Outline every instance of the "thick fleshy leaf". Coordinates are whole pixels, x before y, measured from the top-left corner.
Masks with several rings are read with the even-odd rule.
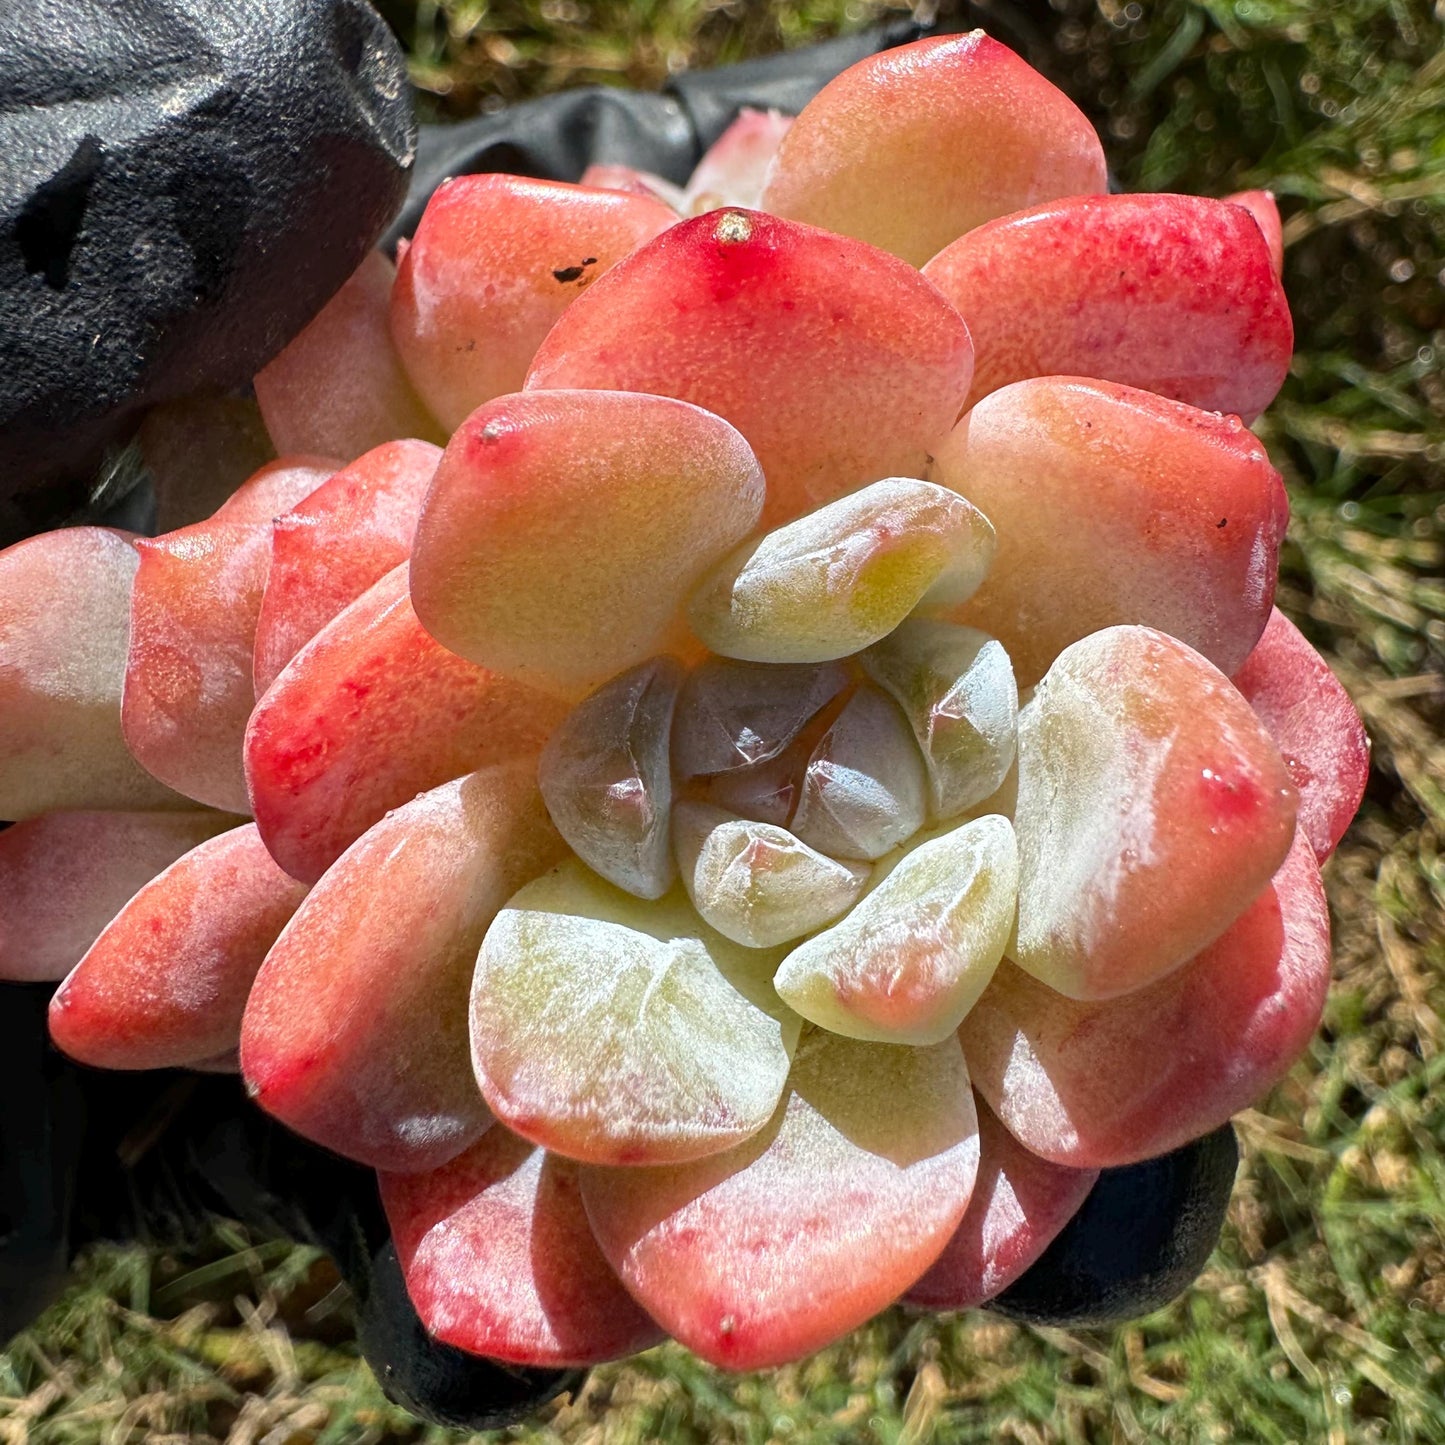
[[[1030,1151],[1075,1168],[1107,1167],[1151,1157],[1204,1134],[1261,1097],[1301,1054],[1319,1021],[1330,979],[1329,914],[1313,854],[1302,834],[1272,883],[1225,933],[1183,968],[1132,994],[1102,1002],[1075,1002],[1005,962],[963,1023],[961,1035],[976,1086],[1012,1134]]]
[[[861,896],[870,875],[867,866],[827,857],[778,825],[740,818],[705,803],[679,802],[674,813],[674,838],[682,880],[693,905],[705,921],[729,939],[750,949],[764,949],[796,939],[836,919]]]
[[[1281,216],[1273,193],[1267,190],[1250,190],[1230,194],[1225,200],[1242,206],[1251,213],[1265,238],[1276,273],[1281,273],[1283,268],[1283,241]]]
[[[929,779],[931,811],[939,821],[956,817],[997,791],[1014,760],[1018,695],[1010,658],[998,641],[972,628],[935,619],[910,619],[859,658],[866,672],[900,704],[922,751]]]
[[[924,763],[908,722],[894,701],[879,689],[864,684],[855,691],[819,741],[807,763],[791,828],[804,843],[834,857],[861,860],[877,860],[912,836],[926,819],[928,787]]]
[[[1125,383],[1212,411],[1236,413],[1251,423],[1274,398],[1289,366],[1293,336],[1288,306],[1263,235],[1253,217],[1236,204],[1185,195],[1078,196],[1003,217],[960,238],[928,263],[923,273],[966,315],[978,356],[969,404],[1011,382],[1035,376],[1072,375]]]
[[[572,860],[521,890],[491,925],[480,952],[471,1001],[472,1060],[487,1101],[506,1126],[547,1148],[589,1162],[632,1164],[681,1161],[726,1149],[766,1125],[783,1090],[799,1021],[779,1003],[771,983],[777,952],[741,949],[704,925],[677,890],[662,901],[643,902],[605,882]]]
[[[650,392],[694,402],[727,419],[748,439],[768,481],[764,525],[775,526],[871,481],[890,476],[922,476],[931,444],[956,420],[972,376],[972,347],[962,318],[912,267],[856,241],[754,211],[724,210],[675,225],[622,262],[570,307],[539,349],[526,382],[528,388],[590,387]]]
[[[0,979],[17,981],[62,980],[136,891],[191,848],[238,821],[215,812],[54,812],[16,824],[0,834]]]
[[[307,1138],[376,1168],[406,1171],[433,1169],[466,1148],[492,1121],[472,1074],[467,1036],[467,1002],[478,949],[494,914],[521,885],[556,863],[565,851],[540,804],[530,762],[493,767],[443,785],[395,809],[363,835],[326,873],[268,954],[247,1004],[241,1039],[241,1065],[257,1103]]]
[[[294,876],[313,883],[346,848],[391,809],[442,783],[483,767],[536,754],[565,711],[565,704],[520,682],[495,675],[448,652],[420,626],[407,595],[407,567],[396,568],[324,628],[286,667],[256,706],[245,736],[246,777],[258,826],[279,863]]]
[[[126,809],[188,805],[141,767],[126,747],[121,728],[121,695],[125,674],[130,598],[140,558],[127,534],[96,527],[74,527],[30,538],[0,552],[0,793],[0,819],[20,820],[58,809]]]
[[[1100,1175],[1097,1169],[1076,1169],[1051,1163],[1021,1147],[981,1100],[977,1100],[980,1152],[977,1178],[965,1217],[934,1265],[904,1294],[904,1302],[934,1311],[955,1311],[976,1308],[1009,1286],[1033,1264],[1079,1209]]]
[[[969,34],[932,38],[886,50],[850,67],[809,102],[784,141],[764,192],[762,208],[870,242],[919,266],[957,237],[983,222],[1044,200],[1105,191],[1107,179],[1103,149],[1089,121],[1065,95],[1008,48],[977,29]]]
[[[1368,781],[1371,748],[1357,709],[1322,657],[1284,615],[1275,609],[1255,649],[1232,679],[1258,715],[1279,748],[1299,796],[1298,824],[1321,863],[1331,854],[1354,817]]]
[[[859,1043],[816,1031],[799,1043],[786,1098],[763,1133],[727,1153],[672,1168],[582,1169],[583,1198],[596,1239],[630,1291],[669,1333],[706,1360],[729,1369],[761,1368],[797,1359],[833,1341],[891,1303],[933,1262],[964,1216],[978,1161],[977,1120],[962,1054],[955,1038],[925,1049]]]
[[[386,441],[410,437],[441,441],[440,429],[417,397],[395,352],[388,322],[388,306],[396,268],[380,251],[372,252],[319,313],[255,378],[255,392],[269,433],[279,454],[312,452],[352,460]]]
[[[655,174],[622,164],[606,163],[595,163],[588,166],[579,179],[579,184],[585,187],[620,192],[659,200],[681,216],[686,205],[684,188]]]
[[[484,666],[584,687],[661,651],[684,636],[676,620],[681,603],[705,571],[752,530],[763,504],[764,481],[752,452],[734,427],[697,407],[658,396],[586,390],[523,393],[494,400],[470,416],[448,445],[417,527],[410,582],[418,616],[442,644]]]
[[[60,1048],[81,1062],[105,1068],[144,1069],[200,1064],[236,1051],[247,994],[266,953],[305,895],[307,888],[278,869],[251,823],[204,841],[143,887],[103,932],[56,993],[50,1008],[50,1033]]]
[[[1297,795],[1276,745],[1237,690],[1205,659],[1173,638],[1145,627],[1115,627],[1094,634],[1062,652],[1019,717],[1017,832],[1020,858],[1019,927],[1010,955],[1024,970],[1073,999],[1104,999],[1131,992],[1171,972],[1219,936],[1263,889],[1288,852],[1295,829]]]
[[[993,527],[975,507],[946,488],[911,478],[889,478],[874,483],[740,547],[711,570],[690,599],[688,613],[693,631],[715,654],[767,663],[815,663],[850,656],[887,635],[925,598],[961,602],[973,593],[987,571],[994,547]]]
[[[678,703],[672,741],[675,770],[682,778],[744,770],[782,755],[810,722],[849,682],[846,666],[837,662],[809,665],[761,665],[709,656],[687,675]]]
[[[222,505],[249,477],[276,457],[254,398],[203,391],[155,405],[148,409],[136,435],[144,466],[154,488],[157,507],[154,531],[163,533],[204,519]]]
[[[1262,446],[1236,417],[1208,413],[1134,388],[1075,378],[1050,377],[1020,382],[990,394],[968,413],[937,449],[931,476],[974,501],[998,532],[998,557],[975,596],[948,615],[997,637],[1007,650],[1021,685],[1035,683],[1063,648],[1096,630],[1120,623],[1142,623],[1180,638],[1228,674],[1234,671],[1253,648],[1268,618],[1289,507],[1283,484]]]
[[[442,183],[430,199],[399,267],[390,300],[390,331],[401,361],[418,393],[447,429],[454,430],[481,404],[520,389],[536,349],[572,300],[623,257],[679,219],[661,199],[509,174],[465,175]]]
[[[744,106],[733,121],[705,152],[689,178],[684,205],[693,215],[724,206],[759,208],[768,169],[784,137],[794,122],[792,118],[776,110],[761,110]]]
[[[231,813],[250,812],[242,763],[242,741],[255,698],[252,665],[256,629],[270,558],[271,527],[260,523],[206,521],[156,539],[137,539],[140,564],[131,601],[129,644],[121,714],[125,740],[135,757],[154,775],[187,797]]]
[[[258,469],[206,520],[153,539],[137,539],[141,562],[132,596],[122,724],[129,749],[156,776],[188,797],[237,814],[250,812],[239,752],[254,698],[251,661],[261,604],[271,565],[273,519],[299,505],[336,473],[339,464],[324,457],[303,455],[281,458]]]
[[[270,525],[275,518],[297,506],[341,468],[341,461],[324,456],[300,454],[281,457],[266,463],[250,475],[233,491],[221,501],[214,513],[204,520],[226,524],[249,523]]]
[[[627,1293],[594,1242],[581,1201],[576,1165],[496,1127],[463,1155],[429,1174],[381,1174],[381,1193],[410,1297],[429,1335],[443,1344],[501,1361],[528,1366],[588,1365],[635,1353],[661,1341],[661,1331]]]
[[[914,1045],[935,1044],[953,1033],[990,982],[1014,926],[1017,897],[1017,849],[1008,819],[991,814],[931,839],[908,851],[840,922],[800,944],[781,964],[774,981],[782,1000],[814,1024],[851,1038]]]
[[[270,565],[256,629],[253,667],[255,694],[260,696],[295,653],[338,613],[409,556],[419,510],[442,453],[429,442],[404,440],[378,446],[335,474],[303,500],[276,517],[272,532]]]
[[[581,860],[604,878],[638,897],[654,899],[665,895],[676,877],[671,844],[672,781],[669,740],[683,670],[672,658],[653,659],[617,677],[579,704],[553,733],[542,753],[537,774],[545,804],[558,830]]]

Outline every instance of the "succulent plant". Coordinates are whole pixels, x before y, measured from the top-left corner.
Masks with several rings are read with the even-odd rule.
[[[91,527],[47,534],[0,553],[0,803],[4,973],[58,979],[51,1033],[75,1058],[116,1068],[240,1066],[258,1103],[306,1137],[376,1169],[412,1300],[437,1339],[527,1365],[590,1364],[672,1337],[736,1369],[800,1358],[898,1299],[959,1309],[999,1295],[1058,1237],[1103,1168],[1154,1158],[1213,1131],[1282,1076],[1316,1028],[1331,973],[1320,868],[1358,806],[1369,752],[1355,709],[1324,663],[1271,602],[1288,501],[1248,426],[1283,380],[1292,342],[1268,197],[1106,196],[1103,151],[1080,112],[1011,52],[977,32],[888,51],[843,73],[795,120],[745,114],[684,190],[611,166],[579,186],[502,176],[460,178],[439,190],[397,266],[376,255],[256,381],[265,422],[283,452],[209,517],[151,540]]]

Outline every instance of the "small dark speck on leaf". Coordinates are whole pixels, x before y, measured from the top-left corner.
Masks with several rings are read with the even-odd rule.
[[[596,264],[597,257],[590,257],[585,259],[578,265],[555,269],[552,274],[558,282],[565,284],[577,281],[582,278],[586,269]]]
[[[1217,529],[1223,529],[1227,524],[1227,517],[1220,519],[1216,525]]]

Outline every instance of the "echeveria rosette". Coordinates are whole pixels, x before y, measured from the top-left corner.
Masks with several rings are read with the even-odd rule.
[[[741,1368],[799,1358],[901,1297],[936,1310],[976,1305],[1007,1287],[1066,1225],[1100,1169],[1152,1156],[1210,1131],[1274,1083],[1305,1046],[1324,1003],[1330,943],[1319,868],[1355,812],[1368,757],[1357,714],[1321,659],[1270,603],[1287,509],[1281,482],[1246,426],[1283,379],[1291,341],[1265,198],[1107,197],[1100,145],[1075,107],[1011,53],[978,34],[904,46],[845,72],[795,122],[745,116],[682,192],[612,167],[581,187],[487,176],[444,186],[397,266],[374,258],[257,383],[271,435],[294,454],[258,473],[213,516],[151,541],[97,528],[49,534],[0,553],[0,812],[23,820],[0,836],[7,897],[0,970],[59,978],[52,1031],[76,1057],[117,1067],[242,1065],[257,1101],[310,1139],[377,1168],[412,1297],[430,1330],[450,1344],[521,1363],[590,1364],[674,1336],[714,1362]]]

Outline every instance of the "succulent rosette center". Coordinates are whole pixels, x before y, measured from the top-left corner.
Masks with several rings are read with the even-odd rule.
[[[621,673],[578,703],[547,742],[538,772],[542,799],[576,859],[522,890],[497,917],[483,941],[472,996],[472,1056],[488,1102],[503,1121],[538,1142],[590,1163],[682,1162],[732,1147],[764,1127],[779,1106],[802,1028],[812,1025],[857,1040],[959,1049],[954,1034],[1000,961],[1016,912],[1017,852],[1009,818],[981,806],[1000,789],[1014,760],[1018,691],[1003,647],[972,627],[915,613],[962,603],[979,586],[995,545],[991,525],[959,495],[923,480],[894,478],[873,483],[733,550],[704,573],[685,606],[693,631],[718,651],[687,668],[671,655],[651,658]],[[553,1048],[518,1051],[516,1040],[535,1028],[556,1041]]]
[[[212,514],[151,540],[92,527],[44,535],[0,553],[0,815],[21,820],[0,837],[10,914],[0,929],[0,969],[59,980],[51,1033],[75,1057],[116,1068],[240,1065],[257,1103],[312,1140],[376,1168],[411,1296],[430,1331],[452,1345],[524,1364],[589,1364],[674,1336],[710,1360],[740,1369],[800,1358],[898,1299],[953,1310],[993,1297],[1041,1255],[1105,1168],[1155,1156],[1213,1130],[1280,1078],[1316,1028],[1330,972],[1320,868],[1358,805],[1368,753],[1355,711],[1321,659],[1271,604],[1287,500],[1249,427],[1285,375],[1291,329],[1270,243],[1272,202],[1106,194],[1102,148],[1080,112],[1010,52],[978,33],[908,46],[845,72],[797,118],[745,116],[704,161],[688,191],[612,166],[572,184],[469,176],[439,188],[397,267],[376,255],[256,381],[267,429],[283,451]]]

